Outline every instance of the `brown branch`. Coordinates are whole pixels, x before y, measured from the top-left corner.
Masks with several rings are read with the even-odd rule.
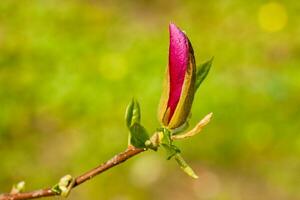
[[[71,189],[81,184],[99,174],[117,165],[138,154],[146,150],[138,148],[137,148],[130,146],[123,152],[116,155],[112,158],[106,162],[91,170],[75,178],[75,182]],[[0,200],[18,200],[31,199],[58,195],[60,195],[51,190],[51,188],[46,188],[44,189],[37,190],[35,191],[18,193],[14,194],[0,194]]]

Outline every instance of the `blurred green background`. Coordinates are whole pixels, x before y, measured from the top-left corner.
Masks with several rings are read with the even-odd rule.
[[[186,31],[193,45],[198,64],[215,55],[213,68],[197,94],[193,107],[192,126],[207,113],[214,112],[213,120],[201,134],[178,144],[183,149],[183,155],[201,178],[195,181],[183,174],[174,161],[166,161],[164,152],[146,152],[78,187],[71,194],[69,199],[145,200],[160,199],[164,200],[199,199],[236,200],[247,199],[300,199],[300,68],[300,1],[285,0],[277,3],[266,1],[232,1],[228,0],[208,1],[189,0],[185,1],[151,0],[138,1],[56,0],[1,0],[0,8],[0,192],[8,192],[13,184],[21,180],[26,180],[26,189],[30,190],[55,184],[60,177],[68,173],[76,176],[106,160],[126,148],[127,132],[123,118],[126,105],[134,95],[142,106],[142,122],[151,132],[159,125],[156,115],[164,73],[168,60],[168,23],[172,21]]]

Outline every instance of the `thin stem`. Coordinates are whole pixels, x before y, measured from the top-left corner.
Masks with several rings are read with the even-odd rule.
[[[72,188],[78,186],[88,180],[89,180],[95,176],[102,173],[107,170],[113,167],[142,152],[146,150],[144,149],[136,148],[132,146],[129,146],[125,151],[118,154],[106,162],[87,172],[75,178],[75,182]],[[0,194],[0,200],[19,200],[30,199],[59,195],[50,189],[52,188],[44,188],[46,189],[42,189],[29,192],[25,192],[14,194]]]

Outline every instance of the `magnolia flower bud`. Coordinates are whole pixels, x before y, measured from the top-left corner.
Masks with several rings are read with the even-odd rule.
[[[159,109],[159,119],[162,124],[163,125],[171,129],[177,128],[181,126],[186,122],[190,112],[196,88],[195,89],[196,75],[196,67],[193,49],[191,44],[187,36],[177,27],[171,23],[169,26],[170,37],[169,56],[169,66],[168,66]]]

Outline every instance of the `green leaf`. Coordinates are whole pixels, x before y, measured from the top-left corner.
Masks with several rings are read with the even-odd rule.
[[[128,143],[138,148],[146,148],[145,142],[150,139],[147,132],[144,127],[140,124],[141,118],[141,113],[139,103],[133,98],[127,107],[126,110],[125,116],[126,124],[130,132],[128,139]]]
[[[171,159],[173,156],[177,162],[182,170],[187,174],[192,177],[196,179],[198,178],[198,177],[193,170],[185,161],[182,157],[180,153],[181,152],[179,148],[171,143],[173,143],[173,142],[171,138],[172,136],[172,132],[169,130],[165,128],[157,129],[163,133],[163,137],[161,143],[162,147],[163,146],[167,153],[167,160]]]
[[[162,145],[165,149],[167,153],[167,160],[170,160],[172,157],[181,152],[179,148],[174,145],[172,145],[162,144]]]
[[[174,156],[178,153],[180,153],[180,152],[179,148],[172,144],[172,140],[171,138],[172,134],[171,131],[165,128],[164,127],[161,131],[163,132],[163,137],[161,143],[161,144],[164,148],[166,150],[167,156],[167,160],[171,159]]]
[[[198,177],[193,170],[185,161],[181,155],[182,154],[178,153],[175,155],[175,159],[179,165],[182,170],[188,175],[195,179],[199,178]]]
[[[212,56],[212,58],[199,66],[197,68],[196,76],[195,91],[197,90],[203,81],[206,77],[212,65],[213,59],[214,59]]]
[[[126,109],[125,116],[126,124],[129,129],[134,123],[140,123],[141,115],[140,108],[139,104],[137,100],[133,98],[129,104]]]
[[[138,148],[146,148],[145,142],[150,139],[148,134],[146,130],[143,126],[138,123],[134,123],[129,129],[130,131],[130,135],[129,140],[130,144]]]

